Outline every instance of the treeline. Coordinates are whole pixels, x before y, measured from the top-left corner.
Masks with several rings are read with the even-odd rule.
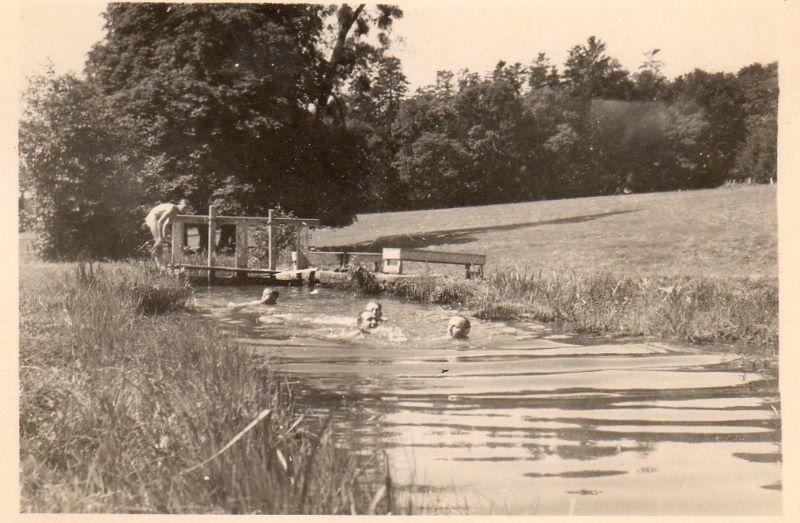
[[[641,68],[632,75],[605,53],[605,43],[593,37],[573,48],[561,70],[541,54],[529,65],[502,63],[488,74],[440,72],[435,83],[410,94],[400,61],[391,55],[391,23],[404,13],[394,6],[324,6],[301,4],[110,4],[106,11],[106,37],[89,52],[84,78],[47,73],[30,81],[20,128],[21,202],[33,215],[41,255],[47,258],[126,257],[147,238],[141,220],[153,203],[187,197],[198,211],[213,203],[225,214],[265,214],[270,207],[321,218],[326,225],[347,225],[358,212],[442,207],[588,195],[715,186],[729,179],[769,180],[775,177],[778,93],[776,64],[748,66],[735,74],[696,71],[672,80],[663,77],[657,49],[647,54]]]
[[[381,111],[353,111],[351,128],[370,127],[369,143],[377,143],[372,156],[382,158],[381,169],[373,171],[373,195],[369,208],[375,210],[447,207],[634,192],[715,187],[728,180],[751,180],[764,183],[776,178],[778,77],[777,64],[754,64],[734,73],[709,73],[698,69],[670,81],[662,73],[657,49],[647,53],[640,69],[632,75],[605,53],[605,43],[591,36],[585,44],[573,47],[563,68],[559,69],[542,53],[528,66],[500,62],[490,74],[439,72],[435,83],[400,101],[390,122],[374,121],[371,117]]]

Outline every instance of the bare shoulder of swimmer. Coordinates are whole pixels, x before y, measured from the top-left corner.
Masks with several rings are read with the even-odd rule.
[[[470,322],[465,316],[456,315],[449,320],[448,327],[448,334],[451,338],[458,339],[462,339],[468,336],[470,329]]]
[[[234,308],[243,308],[248,306],[267,305],[272,305],[276,303],[279,295],[278,291],[268,287],[263,290],[261,297],[257,300],[253,300],[248,302],[239,303],[231,302],[227,303],[227,307]]]

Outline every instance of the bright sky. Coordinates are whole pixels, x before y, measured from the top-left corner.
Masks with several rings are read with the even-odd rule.
[[[607,43],[607,53],[616,58],[631,72],[635,72],[646,51],[659,47],[665,75],[674,77],[698,67],[710,71],[734,71],[755,61],[764,63],[780,59],[780,35],[786,31],[783,21],[790,2],[783,0],[674,0],[670,1],[598,0],[496,0],[492,1],[440,0],[434,1],[397,1],[406,14],[396,23],[395,36],[403,39],[394,44],[394,53],[400,57],[412,89],[434,82],[436,70],[447,69],[456,71],[465,67],[484,74],[500,60],[529,64],[541,50],[557,65],[562,66],[569,49],[594,34]],[[88,0],[23,0],[20,13],[21,46],[19,56],[23,74],[42,70],[49,57],[58,72],[81,72],[89,47],[103,37],[101,12],[106,4]]]

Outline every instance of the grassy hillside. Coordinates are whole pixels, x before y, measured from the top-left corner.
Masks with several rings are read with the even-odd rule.
[[[572,269],[582,272],[600,271],[615,274],[732,277],[778,277],[776,186],[740,186],[733,189],[725,188],[697,191],[625,195],[448,209],[360,215],[354,225],[340,229],[321,229],[314,234],[311,244],[331,249],[378,251],[383,247],[409,247],[489,254],[487,271],[515,265],[530,269]]]

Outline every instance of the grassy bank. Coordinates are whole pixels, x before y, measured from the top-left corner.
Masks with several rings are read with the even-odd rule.
[[[373,294],[383,292],[400,297],[424,302],[459,305],[470,309],[477,317],[494,320],[529,319],[558,325],[562,329],[581,334],[633,337],[654,337],[678,342],[732,344],[741,352],[776,355],[778,347],[778,290],[776,281],[768,279],[721,279],[705,277],[662,278],[621,276],[597,273],[588,275],[569,271],[530,271],[518,266],[495,269],[483,281],[430,275],[378,284],[367,270],[354,270],[347,284]]]
[[[295,407],[291,390],[270,372],[269,363],[255,359],[198,322],[185,311],[191,292],[186,283],[141,265],[78,266],[34,263],[20,266],[20,414],[21,508],[23,512],[294,513],[348,514],[389,511],[392,494],[382,463],[350,454],[331,445],[326,424],[306,419]],[[258,422],[231,446],[225,446],[257,418]]]
[[[461,304],[482,318],[497,319],[529,318],[559,325],[564,329],[583,334],[652,337],[683,342],[735,344],[741,351],[775,353],[778,345],[777,218],[775,186],[740,186],[707,190],[623,195],[462,208],[361,215],[353,226],[316,232],[315,245],[336,250],[369,251],[389,246],[487,254],[487,278],[484,282],[463,281],[463,267],[405,263],[404,268],[421,277],[386,286],[382,290],[397,296],[433,303]],[[368,275],[353,274],[351,285],[366,290],[379,291]],[[443,275],[425,275],[429,269]]]
[[[767,185],[690,191],[621,195],[446,209],[359,215],[357,222],[348,228],[315,230],[312,244],[329,250],[378,251],[383,247],[402,247],[488,254],[488,269],[522,265],[529,270],[595,272],[627,276],[640,275],[652,277],[778,278],[776,186]]]

